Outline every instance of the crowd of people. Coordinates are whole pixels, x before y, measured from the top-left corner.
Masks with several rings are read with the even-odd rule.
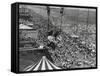
[[[82,37],[85,38],[84,36],[86,35],[83,30],[82,33],[78,32],[77,33],[81,34],[77,36],[72,37],[70,33],[69,34],[63,31],[63,28],[62,30],[58,29],[58,27],[53,25],[51,21],[49,23],[49,31],[47,25],[48,25],[48,21],[41,16],[42,15],[37,14],[34,12],[30,13],[32,14],[32,22],[35,24],[31,27],[37,27],[37,26],[39,27],[35,29],[38,30],[38,37],[35,41],[39,46],[38,45],[37,49],[42,49],[43,53],[44,52],[48,59],[52,60],[50,61],[52,62],[56,65],[64,69],[70,68],[85,67],[91,67],[91,66],[95,67],[96,61],[95,63],[96,53],[96,48],[95,44],[93,44],[89,41],[90,42],[89,44],[86,40],[82,40]],[[81,25],[80,23],[80,27],[85,25]],[[30,40],[30,38],[26,39],[29,40]],[[21,18],[23,18],[22,15]],[[80,31],[82,30],[81,28]],[[22,34],[24,35],[23,32]],[[69,30],[71,30],[70,28]],[[68,31],[67,29],[66,31]],[[93,41],[95,41],[94,39]]]

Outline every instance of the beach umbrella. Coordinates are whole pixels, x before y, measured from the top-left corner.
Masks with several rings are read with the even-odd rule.
[[[45,57],[47,56],[43,56],[40,61],[35,64],[33,64],[25,68],[24,71],[34,71],[43,70],[47,70],[60,69],[60,68],[56,66],[50,61]]]

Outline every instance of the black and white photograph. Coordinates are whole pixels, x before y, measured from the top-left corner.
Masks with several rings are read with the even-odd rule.
[[[0,55],[0,76],[100,76],[100,46],[99,48],[100,42],[100,12],[100,0],[2,0],[0,3]]]
[[[96,38],[96,26],[97,28],[96,19],[96,8],[82,7],[81,9],[81,7],[63,6],[45,5],[19,4],[18,10],[18,21],[19,43],[18,53],[19,61],[18,60],[19,67],[19,71],[22,72],[27,72],[44,71],[63,70],[83,69],[92,68],[96,68],[97,66],[97,53],[96,49],[97,45]]]

